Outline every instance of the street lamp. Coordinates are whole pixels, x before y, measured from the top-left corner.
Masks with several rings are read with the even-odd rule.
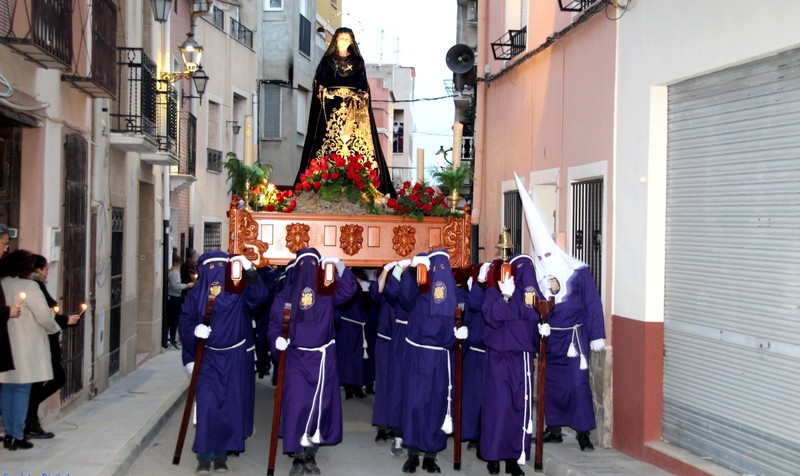
[[[453,150],[452,147],[447,149],[446,151],[443,147],[444,146],[440,146],[440,149],[434,154],[440,157],[441,155],[447,164],[451,164],[451,163],[447,158],[447,154]]]
[[[232,127],[232,131],[234,135],[238,135],[241,129],[241,127],[238,123],[238,121],[226,121],[226,123]]]
[[[198,96],[188,95],[181,95],[181,100],[187,99],[191,99],[196,98],[202,101],[202,97],[205,92],[207,84],[209,77],[201,65],[197,69],[191,76],[192,80],[194,84],[194,87],[198,94]]]
[[[155,21],[160,22],[166,22],[169,18],[171,7],[172,0],[151,0],[151,4]]]
[[[197,69],[201,62],[201,60],[203,49],[193,37],[195,33],[191,32],[187,34],[187,38],[179,47],[185,67],[187,72],[194,73]]]

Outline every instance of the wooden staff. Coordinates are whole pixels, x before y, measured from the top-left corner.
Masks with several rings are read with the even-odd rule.
[[[460,339],[456,339],[455,358],[455,377],[454,381],[455,389],[454,414],[454,470],[461,470],[461,434],[462,392],[462,344]],[[463,324],[463,319],[464,303],[459,303],[455,313],[455,322],[456,328],[461,328]]]
[[[189,421],[191,415],[196,391],[196,387],[205,346],[206,339],[198,338],[195,353],[194,365],[180,428],[172,463],[175,465],[179,465]],[[209,290],[206,309],[203,324],[209,326],[213,311],[216,297],[220,291],[220,286],[212,286]]]
[[[278,372],[276,384],[270,441],[269,450],[268,468],[267,475],[273,476],[275,467],[276,459],[278,435],[283,395],[283,387],[286,363],[286,352],[284,349],[279,356]],[[281,328],[281,335],[284,339],[288,339],[289,329],[289,323],[291,312],[291,303],[285,303],[284,306],[282,327]]]
[[[543,470],[543,455],[544,411],[544,401],[547,339],[544,337],[540,337],[538,356],[537,402],[537,421],[535,450],[534,467],[535,471],[539,472]],[[540,316],[540,320],[541,324],[546,324],[548,315],[555,306],[554,297],[551,296],[547,301],[542,300],[535,296],[534,299],[534,304]]]

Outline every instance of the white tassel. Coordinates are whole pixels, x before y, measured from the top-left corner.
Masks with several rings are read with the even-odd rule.
[[[370,357],[369,356],[366,348],[365,346],[363,353],[363,359],[366,360]]]
[[[315,432],[313,436],[311,438],[311,442],[315,444],[319,444],[320,442],[321,437],[319,427]]]
[[[308,447],[312,446],[311,442],[310,442],[307,434],[305,432],[302,437],[300,442],[303,447]]]
[[[524,450],[521,454],[521,455],[517,461],[518,464],[521,465],[525,465],[526,461],[526,456]]]
[[[532,434],[533,432],[533,423],[532,419],[529,419],[528,422],[526,430],[527,435],[528,434]]]
[[[448,435],[452,433],[453,429],[452,419],[450,415],[447,415],[441,427],[441,430],[447,434],[449,434]]]
[[[570,345],[567,352],[567,357],[572,358],[577,357],[578,353],[573,343],[570,343]]]
[[[588,367],[586,356],[582,355],[580,357],[580,368],[581,370],[585,370],[589,368]]]

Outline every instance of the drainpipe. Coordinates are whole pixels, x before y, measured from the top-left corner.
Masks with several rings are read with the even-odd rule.
[[[485,186],[483,178],[484,157],[485,153],[486,121],[485,117],[486,93],[487,85],[485,81],[478,81],[476,87],[476,99],[475,149],[474,182],[477,187],[473,187],[472,210],[472,225],[477,226],[480,221],[482,209],[482,197]],[[478,1],[478,45],[488,45],[487,18],[489,1]],[[487,48],[478,47],[478,65],[484,68],[484,76],[490,75],[486,70],[489,64],[487,58]],[[485,261],[474,252],[473,260],[478,262]],[[473,233],[473,242],[477,242],[474,236],[478,233]]]

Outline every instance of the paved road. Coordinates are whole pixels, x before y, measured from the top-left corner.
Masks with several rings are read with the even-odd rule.
[[[370,425],[373,399],[371,395],[363,399],[343,400],[344,442],[334,447],[321,447],[317,456],[318,464],[324,476],[371,476],[379,474],[403,474],[401,470],[405,457],[396,457],[388,454],[389,443],[374,443],[375,429]],[[180,466],[171,465],[183,410],[182,406],[167,422],[131,467],[129,475],[165,476],[194,474],[197,462],[190,448],[195,434],[192,428],[188,431]],[[274,388],[267,379],[257,380],[256,391],[256,415],[254,435],[247,441],[247,450],[238,457],[229,458],[228,465],[231,473],[242,475],[266,475],[270,426],[273,407]],[[462,451],[462,471],[453,471],[452,439],[448,449],[441,453],[438,459],[443,475],[487,475],[485,464],[477,459],[473,451],[467,451],[464,444]],[[279,442],[275,475],[287,476],[291,465],[291,459],[281,454],[281,446]],[[533,467],[527,467],[525,472],[530,475],[534,474]],[[417,474],[429,474],[418,469]]]

